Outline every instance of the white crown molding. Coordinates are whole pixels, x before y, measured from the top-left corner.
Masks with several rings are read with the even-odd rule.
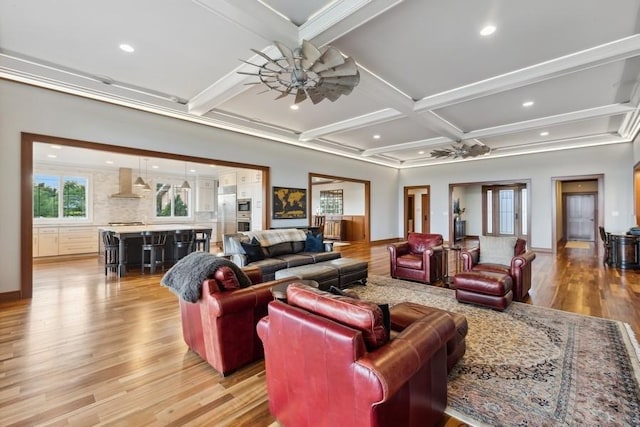
[[[398,111],[391,108],[387,108],[385,109],[369,113],[364,115],[333,123],[329,125],[320,127],[302,132],[299,137],[299,140],[305,142],[328,135],[355,129],[373,124],[380,123],[404,116]]]
[[[524,86],[590,68],[640,55],[640,33],[625,38],[527,67],[443,92],[425,97],[415,103],[415,111],[433,110],[481,97]]]

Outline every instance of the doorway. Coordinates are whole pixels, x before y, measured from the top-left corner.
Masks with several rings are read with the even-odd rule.
[[[570,240],[569,237],[580,236],[583,240],[590,239],[595,242],[596,228],[604,225],[604,174],[587,175],[552,177],[552,253],[556,255],[560,242]],[[587,214],[578,214],[578,219],[568,219],[567,210],[567,197],[584,195],[593,197],[593,223]],[[574,199],[580,201],[576,202],[579,207],[571,209],[580,211],[584,209],[582,205],[589,206],[591,202],[580,199]],[[569,234],[569,227],[575,228]],[[592,231],[583,231],[591,227]],[[591,226],[585,225],[591,222]],[[572,213],[572,217],[577,215]],[[581,217],[586,216],[586,220]]]
[[[597,194],[590,193],[584,194],[563,194],[565,218],[566,240],[588,241],[591,242],[595,241],[595,236],[596,200]]]
[[[325,238],[352,242],[356,241],[370,243],[370,181],[315,173],[308,173],[309,201],[309,226],[314,225],[315,221],[314,216],[324,216],[324,222]],[[321,192],[328,193],[334,193],[339,190],[342,202],[338,204],[340,211],[334,211],[330,205],[336,206],[336,204],[323,204],[321,198]]]
[[[144,157],[176,160],[182,162],[212,164],[237,168],[259,170],[262,174],[262,189],[264,205],[263,218],[264,227],[269,228],[269,216],[265,214],[270,211],[270,202],[266,195],[266,189],[270,187],[269,167],[230,162],[198,157],[167,153],[129,147],[119,146],[52,136],[27,133],[21,133],[21,162],[20,166],[21,186],[21,195],[20,210],[21,214],[20,235],[21,239],[20,252],[20,269],[21,285],[18,299],[27,299],[33,297],[33,189],[32,180],[34,167],[33,163],[34,147],[35,143],[44,143],[70,147],[82,148],[99,151],[126,154],[138,157]]]
[[[404,187],[404,238],[407,238],[409,232],[430,233],[430,185],[423,185],[421,186],[408,186]]]

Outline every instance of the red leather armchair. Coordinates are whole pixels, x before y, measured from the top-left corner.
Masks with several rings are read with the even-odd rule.
[[[269,315],[258,322],[258,334],[264,343],[266,376],[270,411],[282,425],[299,427],[368,426],[402,426],[411,427],[436,425],[441,420],[447,401],[446,343],[454,334],[454,321],[444,312],[433,312],[415,321],[394,338],[389,340],[388,331],[380,333],[382,313],[377,305],[342,296],[336,296],[297,284],[291,284],[287,291],[288,304],[276,300],[269,304]]]
[[[261,275],[258,268],[244,270],[254,284],[246,288],[224,290],[224,279],[216,279],[214,274],[204,281],[202,288],[202,297],[198,302],[192,303],[179,299],[181,312],[183,337],[188,347],[199,355],[223,376],[245,365],[262,358],[264,354],[262,344],[256,334],[256,325],[259,319],[267,315],[267,304],[274,299],[269,289],[276,284],[290,279],[261,283]]]
[[[523,301],[528,294],[531,287],[531,262],[537,257],[535,253],[527,249],[527,244],[526,240],[520,239],[515,239],[515,243],[513,251],[513,256],[507,264],[488,262],[481,263],[481,258],[480,254],[483,238],[481,237],[480,242],[480,246],[469,249],[462,249],[461,253],[462,271],[485,271],[502,273],[511,276],[513,283],[513,299],[516,301]],[[492,239],[501,239],[495,237]]]
[[[417,281],[429,284],[442,280],[443,276],[443,240],[442,235],[437,234],[409,233],[407,241],[395,243],[388,245],[388,249],[390,254],[390,273],[393,278]]]

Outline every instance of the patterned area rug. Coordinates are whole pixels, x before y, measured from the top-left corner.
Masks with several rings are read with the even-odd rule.
[[[388,277],[369,275],[367,286],[351,287],[364,299],[395,304],[406,300],[463,314],[468,318],[467,353],[449,375],[447,414],[471,425],[480,426],[640,426],[640,354],[637,342],[629,326],[621,322],[585,316],[514,302],[504,312],[458,303],[452,290],[392,279]]]

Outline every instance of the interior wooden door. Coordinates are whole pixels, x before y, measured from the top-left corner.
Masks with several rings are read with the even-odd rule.
[[[430,233],[430,199],[429,194],[422,194],[421,201],[421,206],[422,228],[422,233],[426,233],[426,234]]]
[[[595,241],[595,219],[596,215],[595,202],[595,194],[577,194],[571,195],[567,194],[565,198],[566,236],[566,240],[591,241]]]

